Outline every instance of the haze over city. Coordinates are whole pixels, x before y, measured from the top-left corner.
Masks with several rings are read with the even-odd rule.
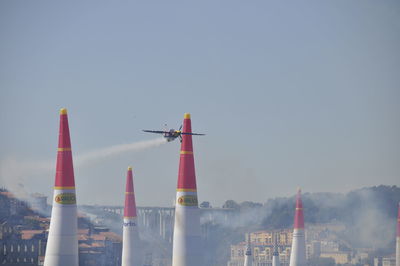
[[[206,200],[219,207],[227,200],[264,202],[269,198],[294,195],[299,185],[306,192],[347,192],[353,189],[382,184],[399,186],[400,160],[399,126],[400,68],[400,7],[397,1],[342,1],[285,3],[274,1],[259,1],[248,3],[233,1],[191,3],[163,2],[146,3],[93,1],[65,3],[24,1],[1,1],[0,6],[0,124],[0,184],[20,192],[52,194],[58,127],[58,109],[68,107],[79,204],[97,204],[122,205],[126,166],[132,165],[135,172],[136,201],[139,206],[171,206],[175,197],[179,155],[179,141],[153,145],[97,158],[93,156],[79,166],[79,158],[118,145],[155,140],[157,136],[144,133],[141,129],[179,128],[185,112],[191,113],[193,131],[208,134],[193,138],[199,201]]]

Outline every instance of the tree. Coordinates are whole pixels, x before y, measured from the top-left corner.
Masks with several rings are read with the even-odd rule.
[[[237,203],[233,200],[227,200],[222,207],[225,208],[239,209],[240,207],[238,203]]]
[[[212,208],[211,204],[209,203],[211,202],[205,201],[204,201],[200,204],[200,208]]]

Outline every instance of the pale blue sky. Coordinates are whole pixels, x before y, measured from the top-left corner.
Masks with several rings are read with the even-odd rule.
[[[398,1],[297,1],[292,3],[280,1],[64,1],[0,1],[0,161],[5,162],[11,158],[22,164],[27,161],[54,160],[57,141],[59,108],[68,107],[73,149],[76,154],[114,145],[151,139],[155,137],[142,133],[140,129],[159,129],[166,123],[171,127],[179,127],[185,112],[191,112],[193,129],[208,135],[194,139],[199,201],[208,200],[214,205],[221,205],[226,199],[264,201],[270,197],[293,195],[298,186],[309,192],[321,191],[344,192],[354,188],[381,184],[400,185],[400,5]],[[75,171],[80,203],[122,204],[126,166],[133,165],[136,171],[135,184],[138,205],[170,205],[174,197],[177,177],[179,142],[175,142],[141,152],[124,154]],[[22,177],[27,190],[51,194],[55,174],[33,174]],[[0,183],[5,183],[5,174],[3,170]]]

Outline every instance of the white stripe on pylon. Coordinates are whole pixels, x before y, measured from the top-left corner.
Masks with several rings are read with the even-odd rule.
[[[197,199],[197,192],[189,191],[177,191],[177,194],[175,208],[175,219],[173,239],[173,257],[172,266],[202,266],[201,244],[200,216]]]
[[[77,210],[75,189],[70,189],[66,190],[54,190],[53,204],[52,209],[50,225],[45,255],[44,266],[78,266],[78,247],[77,224]]]
[[[295,228],[293,232],[293,236],[291,252],[290,261],[290,266],[306,266],[306,253],[305,238],[305,234],[304,229],[300,228],[302,229]]]

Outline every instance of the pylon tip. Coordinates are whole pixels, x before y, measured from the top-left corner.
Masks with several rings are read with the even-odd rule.
[[[67,113],[67,109],[65,108],[61,108],[60,111],[60,115],[66,115]]]

